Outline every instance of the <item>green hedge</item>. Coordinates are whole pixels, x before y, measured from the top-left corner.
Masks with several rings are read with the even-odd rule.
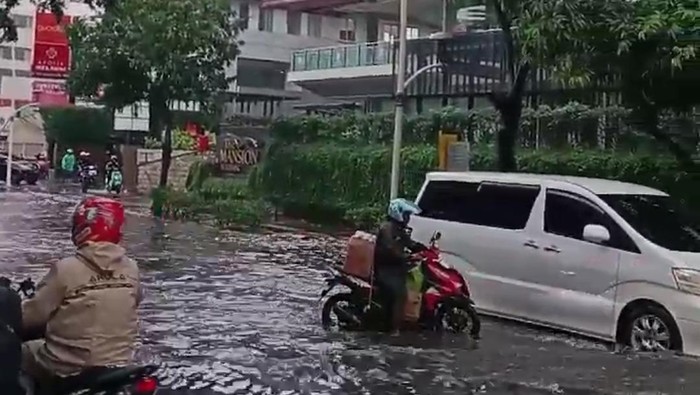
[[[238,179],[229,179],[212,177],[212,173],[195,176],[191,176],[208,167],[194,164],[190,170],[190,178],[203,177],[189,186],[188,191],[177,191],[170,189],[155,189],[151,195],[153,212],[155,216],[178,220],[211,221],[223,228],[241,229],[246,228],[257,228],[271,217],[272,209],[267,201],[254,197],[244,180]]]
[[[249,186],[288,214],[303,216],[312,220],[336,221],[342,219],[358,224],[374,224],[389,197],[390,148],[382,145],[346,146],[331,144],[293,145],[277,146],[269,152],[265,162],[251,175]],[[638,155],[601,151],[581,151],[559,152],[537,150],[521,152],[518,156],[518,167],[521,172],[574,175],[621,180],[660,188],[693,205],[698,204],[700,197],[700,183],[697,176],[682,172],[673,158]],[[425,173],[435,168],[437,163],[436,150],[432,145],[405,147],[402,152],[402,175],[401,192],[403,196],[414,198],[424,180]],[[495,170],[496,160],[491,150],[475,151],[471,166],[475,170]]]
[[[642,125],[631,118],[629,110],[620,106],[594,107],[575,102],[557,107],[542,105],[535,109],[528,107],[524,108],[521,123],[520,146],[528,148],[569,149],[595,149],[638,150],[658,152],[658,147],[654,140],[642,131]],[[336,116],[308,115],[277,119],[271,126],[271,133],[276,142],[291,143],[301,143],[338,142],[346,144],[388,144],[392,142],[394,113],[376,113],[364,114],[349,112]],[[493,144],[495,132],[501,127],[498,113],[490,107],[467,111],[460,110],[453,107],[446,107],[439,110],[405,118],[403,144],[435,144],[440,130],[466,133],[469,141],[484,145]],[[697,145],[697,135],[692,132],[692,126],[685,129],[691,133],[682,132],[679,136],[679,125],[692,125],[694,121],[690,115],[664,114],[661,118],[660,128],[685,144]]]
[[[609,148],[647,148],[651,139],[639,133],[629,120],[629,110],[622,107],[591,107],[575,102],[560,107],[540,106],[536,109],[530,108],[523,109],[521,143],[525,147],[568,148],[572,147]],[[343,142],[348,144],[391,143],[393,133],[393,113],[378,113],[362,114],[351,112],[336,116],[309,115],[279,119],[272,124],[272,134],[276,141],[287,143]],[[490,107],[466,112],[449,106],[440,110],[406,118],[404,129],[404,144],[435,144],[440,130],[461,132],[465,130],[470,141],[485,144],[492,143],[494,134],[500,126],[498,113]],[[668,122],[664,122],[662,128],[668,128]]]

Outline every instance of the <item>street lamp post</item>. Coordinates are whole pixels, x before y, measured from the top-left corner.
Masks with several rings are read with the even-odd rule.
[[[390,198],[394,199],[398,197],[400,174],[400,154],[402,142],[402,132],[404,113],[404,100],[407,44],[407,28],[408,0],[400,0],[400,16],[398,65],[396,87],[396,102],[393,141],[391,175]]]
[[[6,184],[6,188],[11,187],[12,164],[14,132],[14,124],[15,118],[20,117],[23,110],[36,106],[39,103],[28,103],[16,109],[6,120],[2,126],[1,130],[7,129],[9,124],[7,143],[7,150],[8,154],[7,161],[6,177],[5,178]]]

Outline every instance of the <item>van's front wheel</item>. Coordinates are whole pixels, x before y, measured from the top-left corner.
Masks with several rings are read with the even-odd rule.
[[[621,335],[621,339],[622,343],[630,347],[635,351],[640,352],[677,351],[682,351],[682,341],[680,332],[673,318],[666,310],[659,306],[651,305],[645,305],[633,309],[624,320]]]

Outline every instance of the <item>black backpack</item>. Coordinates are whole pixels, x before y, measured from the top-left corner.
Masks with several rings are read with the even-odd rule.
[[[20,333],[22,326],[21,298],[18,293],[11,289],[9,280],[0,277],[0,388],[3,394],[14,395],[23,395],[24,391],[19,384],[19,378],[21,366],[22,342]]]

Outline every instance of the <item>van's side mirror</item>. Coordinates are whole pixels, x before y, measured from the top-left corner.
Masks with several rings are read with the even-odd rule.
[[[435,237],[435,241],[439,241],[441,238],[441,232],[437,231],[439,232],[436,232],[435,236],[433,237]]]
[[[597,244],[602,244],[610,240],[610,233],[605,227],[601,225],[589,224],[584,227],[583,232],[583,239],[590,242]]]

